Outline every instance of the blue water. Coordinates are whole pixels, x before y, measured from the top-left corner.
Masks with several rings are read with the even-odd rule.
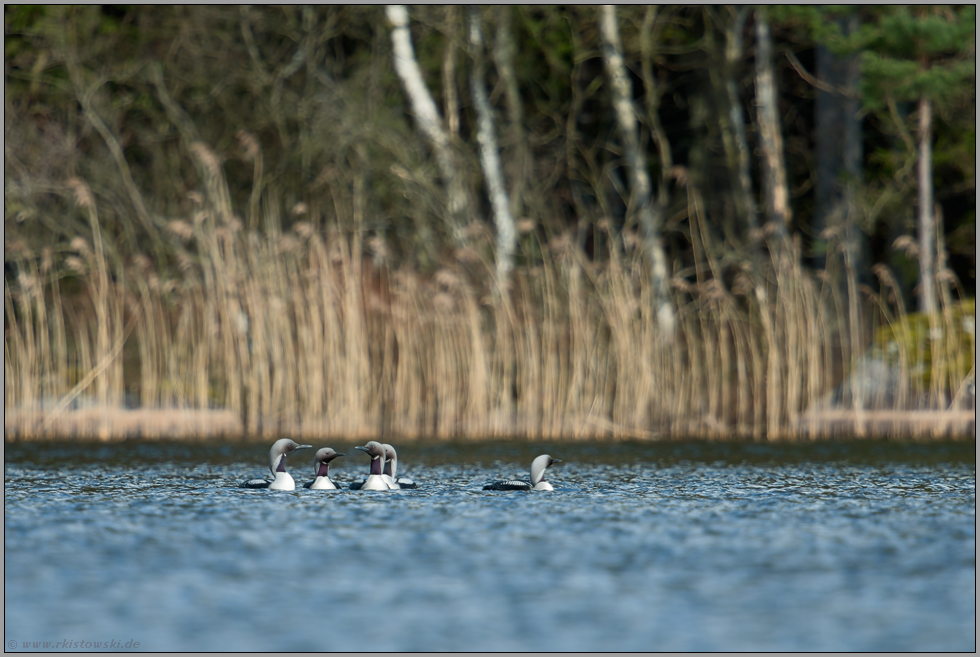
[[[916,445],[856,443],[804,446],[706,444],[399,445],[400,469],[423,485],[418,491],[379,492],[238,490],[236,482],[263,474],[269,446],[264,444],[7,444],[5,456],[5,644],[10,651],[76,648],[76,642],[139,642],[139,650],[472,650],[573,651],[722,650],[975,651],[975,445],[967,444]],[[545,451],[564,461],[548,471],[555,493],[483,492],[484,483],[525,473],[532,457]],[[366,474],[367,457],[338,441],[331,445],[349,455],[331,465],[335,479],[350,482]],[[311,450],[290,455],[289,467],[298,481],[312,479]]]

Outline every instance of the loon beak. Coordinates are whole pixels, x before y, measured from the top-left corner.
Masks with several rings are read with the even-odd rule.
[[[367,447],[365,446],[356,446],[355,449],[367,452],[369,451]]]

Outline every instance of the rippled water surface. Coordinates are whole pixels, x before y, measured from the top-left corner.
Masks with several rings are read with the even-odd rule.
[[[975,443],[907,444],[855,442],[795,446],[712,444],[398,444],[400,469],[423,486],[417,491],[353,492],[241,490],[234,484],[266,472],[268,445],[259,443],[14,444],[5,446],[5,642],[8,650],[25,650],[24,642],[103,641],[138,641],[140,650],[851,650],[856,651],[975,650]],[[544,451],[564,461],[548,471],[555,493],[483,492],[485,482],[526,474],[531,458]],[[349,454],[330,469],[341,482],[363,478],[368,457],[337,440],[332,446]],[[289,468],[299,482],[312,478],[312,449],[289,457]]]

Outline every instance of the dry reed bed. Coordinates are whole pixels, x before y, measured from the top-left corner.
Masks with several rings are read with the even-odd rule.
[[[843,297],[826,277],[814,278],[801,268],[798,248],[776,245],[774,262],[741,269],[727,288],[709,243],[701,241],[694,284],[675,276],[672,294],[679,318],[675,338],[667,341],[657,326],[643,258],[634,234],[607,235],[608,253],[592,262],[567,236],[540,244],[533,233],[523,237],[525,254],[540,254],[536,264],[516,269],[507,294],[496,292],[491,264],[484,262],[487,285],[474,285],[472,271],[455,264],[427,278],[405,269],[392,269],[365,254],[360,231],[320,230],[302,221],[283,234],[271,208],[265,236],[246,231],[221,202],[169,227],[187,247],[178,252],[179,272],[163,281],[143,256],[111,269],[102,251],[96,209],[82,186],[78,203],[89,212],[94,240],[76,239],[71,245],[79,255],[65,261],[83,283],[84,294],[65,299],[49,252],[38,259],[14,243],[6,251],[20,275],[5,282],[5,435],[7,439],[65,435],[101,437],[180,435],[447,438],[524,437],[538,439],[701,437],[813,437],[874,430],[887,435],[947,433],[962,426],[945,415],[930,425],[912,421],[867,425],[862,414],[882,409],[882,401],[843,400],[861,420],[849,425],[836,415],[826,423],[815,410],[858,357],[869,331],[855,324],[855,299],[873,300],[872,324],[898,327],[905,310],[885,301],[890,281],[883,272],[883,294],[849,284]],[[963,374],[976,357],[972,345],[968,354],[954,347],[933,348],[931,390],[935,409],[944,410],[943,391],[963,389]],[[907,409],[916,356],[903,347],[898,411]],[[942,314],[931,320],[948,335],[956,334],[948,284]],[[139,382],[125,380],[122,353],[135,342]],[[122,411],[124,389],[138,389],[140,411]]]

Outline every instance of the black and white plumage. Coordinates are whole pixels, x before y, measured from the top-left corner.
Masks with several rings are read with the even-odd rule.
[[[418,487],[410,478],[397,478],[397,454],[394,448],[388,444],[382,444],[385,452],[385,462],[383,470],[383,476],[390,489],[396,490],[401,489],[417,489]]]
[[[484,486],[483,490],[500,491],[552,491],[554,490],[551,484],[545,480],[545,470],[554,463],[562,462],[547,455],[541,455],[532,460],[530,482],[521,480],[514,480],[500,481]]]
[[[371,457],[370,471],[368,477],[363,481],[359,482],[355,482],[350,485],[350,490],[390,490],[391,488],[384,478],[383,471],[385,460],[385,451],[384,446],[376,441],[370,441],[365,445],[354,448],[365,452]]]
[[[242,488],[264,488],[272,490],[280,490],[291,491],[295,489],[295,483],[292,477],[286,472],[285,467],[286,456],[294,451],[301,449],[311,448],[311,445],[300,445],[289,439],[280,439],[275,442],[270,450],[269,459],[270,469],[274,476],[274,480],[258,479],[247,480],[238,485]]]
[[[314,467],[315,479],[303,485],[306,488],[313,490],[337,490],[338,486],[329,478],[329,462],[338,457],[345,456],[345,454],[336,452],[332,448],[326,447],[318,450],[315,455],[314,460]]]

